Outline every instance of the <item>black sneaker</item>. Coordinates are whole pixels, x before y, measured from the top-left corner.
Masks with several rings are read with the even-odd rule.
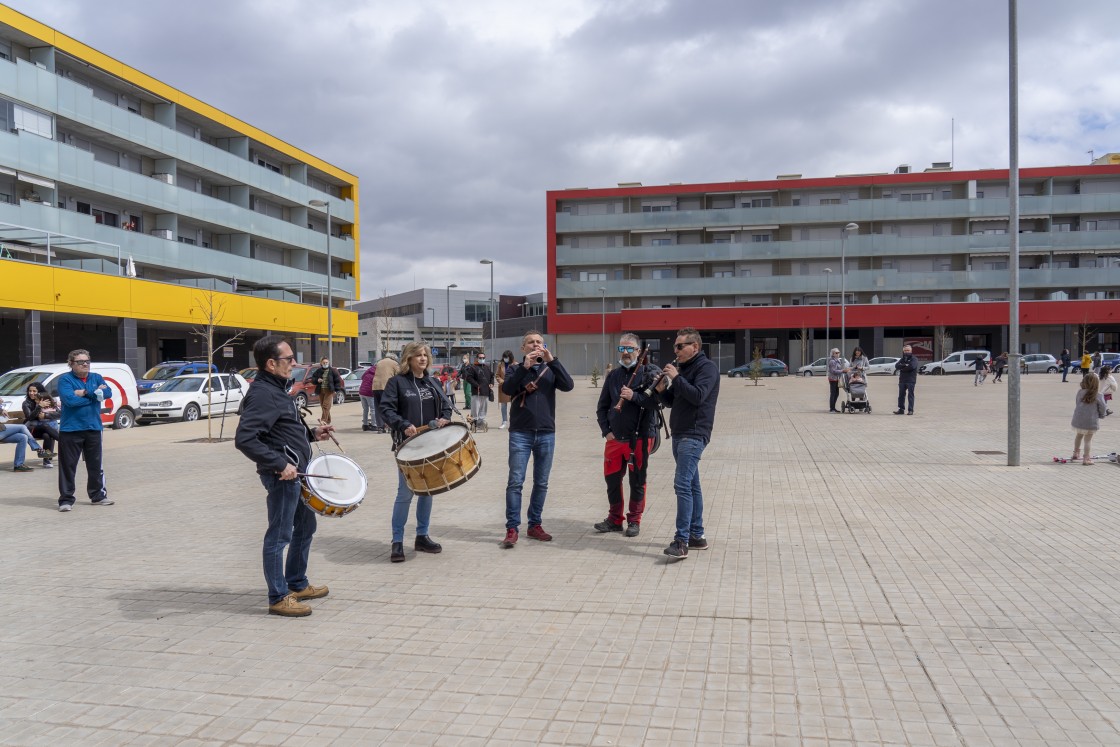
[[[893,412],[895,413],[892,414],[899,415],[903,415],[905,414],[903,410],[900,409]]]
[[[685,559],[688,555],[688,546],[686,542],[675,538],[670,545],[662,552],[665,554],[673,558],[680,559]]]
[[[616,524],[607,519],[594,525],[594,529],[598,532],[602,533],[617,532],[622,532],[623,528],[621,524]]]
[[[635,522],[628,522],[627,527],[623,534],[627,537],[635,537],[639,535],[640,531],[640,525]]]
[[[706,550],[709,546],[707,540],[703,535],[699,537],[690,537],[688,541],[688,548],[691,549]]]
[[[402,542],[392,542],[391,547],[391,552],[390,559],[392,563],[405,562],[405,556]]]

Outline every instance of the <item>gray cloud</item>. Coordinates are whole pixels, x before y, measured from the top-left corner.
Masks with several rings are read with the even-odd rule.
[[[309,4],[286,0],[85,3],[78,0],[9,0],[14,8],[361,177],[364,296],[456,282],[462,287],[488,288],[489,272],[477,259],[495,258],[499,288],[505,292],[532,292],[545,288],[545,190],[575,186],[763,179],[790,172],[813,176],[888,170],[902,162],[921,168],[952,157],[950,122],[954,118],[956,168],[1002,167],[1007,163],[1007,7],[1002,1],[790,0],[779,3],[678,0],[545,3],[357,0]],[[1120,75],[1115,70],[1119,41],[1104,32],[1120,23],[1120,6],[1110,0],[1084,0],[1074,5],[1020,0],[1021,165],[1076,164],[1120,146]]]

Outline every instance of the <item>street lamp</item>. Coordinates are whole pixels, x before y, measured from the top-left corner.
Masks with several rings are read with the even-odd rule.
[[[606,287],[599,287],[598,290],[602,295],[601,318],[602,352],[603,357],[602,361],[604,372],[607,364],[607,345],[605,331],[605,303]]]
[[[431,326],[434,335],[435,317],[435,311],[434,307],[426,307],[426,310],[431,312]]]
[[[846,342],[846,322],[845,318],[846,304],[846,240],[848,232],[853,231],[858,231],[859,227],[855,222],[846,224],[842,230],[841,245],[842,250],[841,255],[841,280],[842,284],[841,293],[841,339],[840,344],[842,359],[843,357],[843,349]]]
[[[327,324],[328,352],[327,357],[333,364],[333,340],[332,309],[333,305],[332,294],[332,259],[330,239],[330,231],[331,213],[329,201],[314,199],[307,203],[312,207],[325,209],[326,215],[326,239],[327,285],[326,289],[327,299]]]
[[[481,259],[479,264],[490,265],[490,287],[491,319],[491,365],[495,365],[496,357],[496,308],[494,296],[494,262],[489,259]]]
[[[830,356],[831,352],[830,343],[830,278],[833,271],[831,268],[824,268],[823,272],[826,274],[826,356]]]
[[[446,339],[447,343],[447,348],[448,364],[451,365],[451,349],[450,338],[451,334],[450,329],[450,289],[459,287],[454,283],[447,286],[447,335]]]

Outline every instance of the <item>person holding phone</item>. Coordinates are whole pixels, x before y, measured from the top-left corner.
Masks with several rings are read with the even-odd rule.
[[[529,458],[534,460],[533,485],[527,516],[528,536],[539,541],[551,541],[552,537],[542,526],[544,506],[555,448],[555,397],[557,391],[568,392],[574,390],[574,382],[559,360],[548,349],[539,330],[529,330],[522,338],[521,351],[523,358],[520,365],[511,366],[501,389],[511,398],[508,465],[509,469],[506,491],[506,535],[500,546],[507,549],[513,548],[518,540],[521,517],[522,494]]]

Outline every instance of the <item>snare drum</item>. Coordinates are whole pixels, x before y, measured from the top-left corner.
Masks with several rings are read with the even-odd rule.
[[[419,495],[436,495],[450,490],[463,484],[477,473],[481,462],[474,440],[467,426],[460,423],[452,423],[442,428],[421,432],[405,440],[396,453],[396,460],[399,468],[412,492]]]
[[[306,471],[309,476],[301,478],[302,485],[301,498],[308,508],[323,516],[332,517],[341,517],[353,511],[362,503],[367,491],[367,478],[360,466],[350,458],[338,453],[324,453],[314,458],[308,463]],[[342,479],[328,479],[314,475],[328,476]]]

